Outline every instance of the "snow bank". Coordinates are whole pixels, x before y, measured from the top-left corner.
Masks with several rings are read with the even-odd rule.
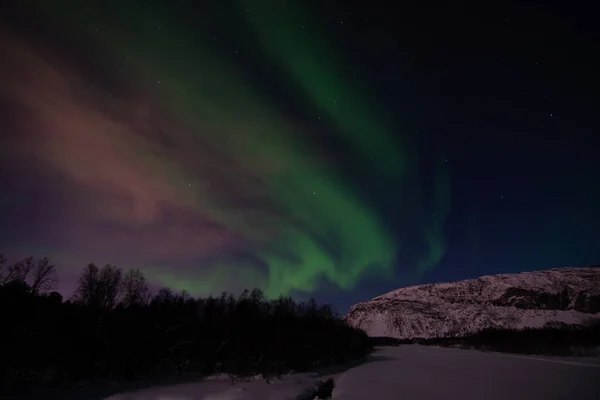
[[[107,400],[313,400],[315,391],[323,378],[316,379],[307,373],[305,374],[289,374],[269,383],[263,379],[253,378],[232,383],[228,377],[214,377],[197,382],[170,386],[148,388],[132,392],[119,394],[104,399]]]

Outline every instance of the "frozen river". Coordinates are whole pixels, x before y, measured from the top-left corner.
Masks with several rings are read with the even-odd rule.
[[[410,400],[457,399],[463,400],[476,399],[496,400],[517,399],[579,399],[600,399],[600,360],[596,358],[556,358],[512,355],[495,353],[486,353],[470,350],[449,349],[413,345],[383,348],[372,356],[375,361],[363,364],[344,373],[337,378],[333,399],[338,400],[356,400],[369,399],[373,400],[394,399]]]

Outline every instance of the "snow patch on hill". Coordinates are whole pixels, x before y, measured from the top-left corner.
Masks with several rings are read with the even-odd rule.
[[[600,267],[587,267],[583,268],[560,268],[541,271],[484,276],[476,279],[447,283],[419,285],[398,289],[352,307],[345,318],[351,325],[363,329],[371,336],[386,336],[400,338],[426,338],[459,336],[489,328],[507,328],[511,329],[543,327],[548,324],[571,324],[588,325],[592,320],[600,318]]]

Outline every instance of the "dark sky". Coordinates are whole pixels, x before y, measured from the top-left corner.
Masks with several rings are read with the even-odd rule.
[[[287,294],[332,302],[344,312],[349,305],[409,284],[465,279],[486,274],[597,264],[600,260],[600,212],[599,37],[593,13],[572,2],[467,2],[299,1],[22,1],[4,2],[0,11],[0,249],[12,260],[28,255],[47,256],[58,266],[61,292],[69,296],[81,268],[90,262],[142,269],[152,282],[199,295],[261,287],[270,295]]]

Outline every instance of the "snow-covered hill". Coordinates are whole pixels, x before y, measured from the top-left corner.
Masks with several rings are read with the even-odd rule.
[[[459,336],[492,327],[509,328],[539,327],[556,324],[576,324],[585,325],[594,319],[600,319],[600,267],[560,268],[541,271],[485,276],[475,279],[449,283],[419,285],[399,289],[377,297],[369,301],[354,305],[345,318],[351,325],[363,329],[371,336],[386,336],[400,338],[425,338]]]

